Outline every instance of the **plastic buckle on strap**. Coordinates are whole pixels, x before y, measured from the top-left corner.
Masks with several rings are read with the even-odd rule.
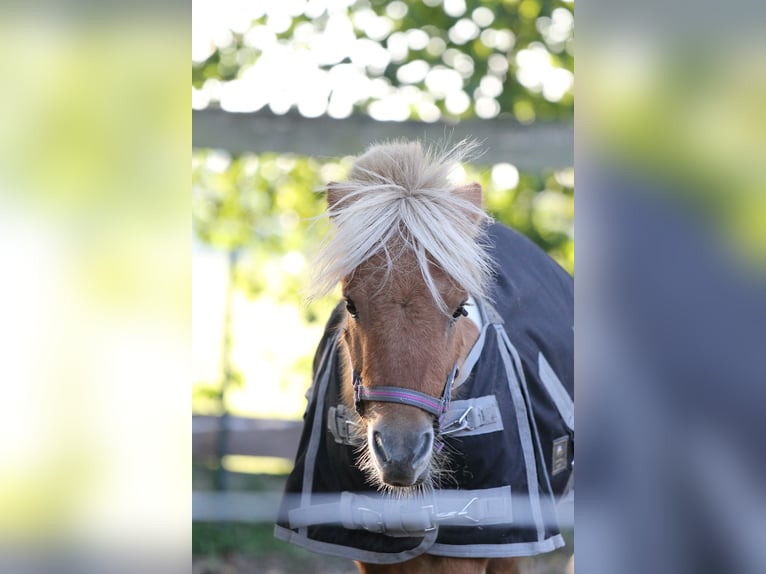
[[[370,508],[360,506],[357,508],[359,515],[359,523],[362,527],[362,528],[371,532],[382,533],[385,531],[385,526],[382,514]]]
[[[359,425],[356,421],[352,420],[352,416],[347,408],[343,405],[332,406],[328,410],[327,426],[335,442],[339,444],[352,445],[359,444],[358,437],[350,427]]]
[[[458,513],[458,516],[464,517],[474,523],[479,523],[483,516],[478,504],[479,500],[477,497],[473,497]],[[473,510],[475,516],[472,516],[472,507],[476,507]]]

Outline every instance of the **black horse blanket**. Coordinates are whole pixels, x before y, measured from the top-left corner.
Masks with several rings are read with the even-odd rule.
[[[463,376],[454,390],[450,409],[441,424],[441,436],[448,454],[452,480],[419,502],[376,496],[355,464],[356,445],[346,427],[354,421],[340,400],[338,326],[342,320],[342,307],[332,315],[315,357],[313,383],[307,394],[308,404],[295,467],[288,479],[275,533],[279,538],[314,551],[374,563],[396,563],[424,553],[460,557],[506,557],[539,554],[562,546],[555,503],[572,485],[574,450],[573,365],[573,279],[535,244],[514,231],[495,223],[488,229],[488,240],[496,269],[491,301],[476,301],[482,317],[481,334],[463,366]]]

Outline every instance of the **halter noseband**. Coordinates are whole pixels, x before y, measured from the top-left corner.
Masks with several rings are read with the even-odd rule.
[[[364,413],[364,401],[377,401],[404,404],[416,407],[427,412],[437,418],[441,417],[449,408],[452,387],[458,371],[457,361],[447,378],[441,398],[437,398],[421,392],[400,387],[388,386],[379,387],[372,389],[363,386],[361,376],[357,371],[353,369],[353,377],[354,399],[356,411],[361,417]]]

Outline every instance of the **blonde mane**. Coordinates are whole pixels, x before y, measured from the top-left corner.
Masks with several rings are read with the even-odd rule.
[[[458,285],[476,297],[487,298],[491,273],[490,259],[482,240],[484,225],[491,220],[480,207],[470,202],[456,185],[450,183],[449,176],[453,169],[478,148],[474,141],[464,141],[450,148],[425,146],[418,142],[395,141],[372,146],[354,162],[347,181],[329,184],[329,191],[339,198],[326,210],[334,225],[334,231],[323,242],[314,266],[313,297],[326,294],[360,265],[379,252],[385,253],[388,276],[394,270],[398,254],[409,249],[415,254],[421,274],[434,299],[444,312],[448,312],[429,271],[429,261],[439,266]]]

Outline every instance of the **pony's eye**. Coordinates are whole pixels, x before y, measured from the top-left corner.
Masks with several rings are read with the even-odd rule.
[[[452,318],[456,319],[460,317],[461,316],[467,316],[468,312],[465,308],[465,303],[463,303],[453,312],[452,317]]]
[[[349,313],[354,319],[358,319],[358,312],[353,301],[349,298],[347,298],[346,301],[346,308]]]

